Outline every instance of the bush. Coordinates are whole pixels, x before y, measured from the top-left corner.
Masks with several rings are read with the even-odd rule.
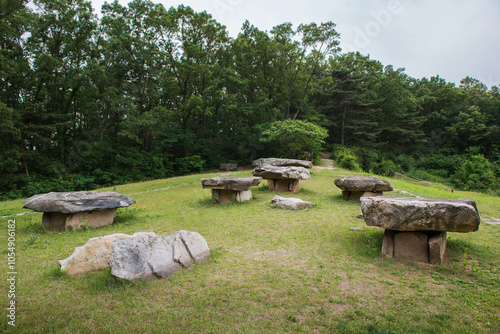
[[[382,159],[383,160],[374,166],[373,172],[380,175],[391,177],[395,176],[397,170],[397,166],[394,162],[390,160]]]
[[[262,132],[262,137],[259,139],[260,143],[266,144],[271,148],[271,153],[280,158],[294,158],[303,159],[305,152],[314,152],[318,153],[324,143],[324,139],[328,136],[327,130],[315,124],[305,121],[288,119],[284,121],[279,121],[272,123],[270,127]]]
[[[470,157],[462,163],[456,173],[452,175],[451,180],[458,189],[480,191],[484,192],[490,190],[496,190],[492,188],[497,184],[492,166],[492,165],[481,153]]]
[[[356,162],[357,158],[349,149],[345,148],[340,152],[339,152],[336,158],[336,160],[339,166],[346,169],[357,171],[361,170],[359,166]]]
[[[191,173],[200,173],[202,172],[204,168],[205,162],[199,155],[192,155],[194,156],[190,156],[177,159],[175,162],[176,171],[178,175],[183,175]]]

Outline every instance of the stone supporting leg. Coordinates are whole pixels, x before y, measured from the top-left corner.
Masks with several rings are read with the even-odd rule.
[[[90,211],[69,214],[54,212],[45,212],[42,218],[42,222],[47,230],[58,231],[65,231],[69,229],[74,229],[74,230],[83,228],[84,226],[93,227],[93,228],[112,224],[117,208],[113,209]]]
[[[299,180],[293,179],[277,179],[279,180],[274,180],[274,190],[277,192],[290,192],[295,193],[299,191],[300,189]]]
[[[429,246],[429,251],[430,263],[437,264],[442,264],[445,252],[446,246],[447,236],[446,232],[438,232],[430,237],[428,242]]]
[[[401,232],[394,235],[394,257],[404,258],[410,260],[418,261],[420,262],[429,263],[429,254],[428,237],[426,233],[420,232]]]
[[[234,197],[233,191],[232,190],[220,189],[212,189],[212,198],[216,201],[221,204],[225,204],[231,202],[231,201]]]
[[[391,230],[390,230],[385,229],[383,238],[382,247],[382,255],[390,258],[394,257],[394,236],[396,232]]]
[[[355,191],[342,191],[342,196],[343,196],[345,200],[349,200],[359,202],[361,197],[368,197],[383,196],[383,192]]]
[[[245,191],[236,191],[235,194],[236,201],[240,202],[252,200],[252,192],[251,190],[247,190]]]
[[[269,179],[267,182],[269,190],[270,191],[275,191],[275,184],[276,182],[275,181],[277,180]]]

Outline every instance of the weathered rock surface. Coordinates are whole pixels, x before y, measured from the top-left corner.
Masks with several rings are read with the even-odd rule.
[[[337,187],[344,191],[359,192],[374,192],[374,193],[386,191],[392,191],[393,189],[389,182],[378,177],[372,176],[350,176],[350,177],[337,178],[334,182]]]
[[[267,165],[280,167],[287,166],[294,166],[308,168],[312,168],[313,166],[312,162],[310,161],[294,159],[269,158],[263,158],[255,160],[252,163],[252,167],[259,167]]]
[[[215,178],[205,178],[201,179],[202,187],[212,189],[225,189],[229,190],[242,191],[249,190],[251,187],[259,185],[263,177],[217,177]]]
[[[386,229],[398,231],[428,231],[451,232],[470,232],[477,231],[480,223],[480,218],[474,201],[465,199],[453,200],[428,199],[422,198],[392,197],[366,197],[361,199],[361,208],[366,224],[370,226],[378,226]]]
[[[85,245],[78,247],[76,247],[73,253],[69,258],[59,261],[62,270],[67,272],[70,275],[82,274],[91,271],[108,267],[108,263],[112,250],[112,242],[117,239],[125,238],[129,238],[131,235],[121,234],[113,234],[105,236],[93,238],[89,239]]]
[[[119,239],[112,242],[112,254],[108,262],[113,275],[121,279],[136,281],[144,279],[151,280],[168,277],[181,268],[190,268],[195,262],[200,263],[206,260],[210,257],[210,250],[206,241],[199,233],[182,230],[168,236],[160,236],[153,233],[149,233],[137,234],[129,238]]]
[[[297,167],[293,166],[285,167],[279,167],[267,165],[256,167],[253,171],[253,176],[259,176],[265,179],[271,179],[276,180],[283,179],[287,179],[306,180],[311,178],[308,170],[303,167]]]
[[[276,195],[272,198],[271,204],[286,209],[293,210],[302,209],[306,208],[313,207],[315,204],[311,202],[307,202],[302,200],[298,198],[286,198]]]
[[[114,209],[122,207],[127,207],[137,202],[124,195],[114,192],[78,191],[80,192],[52,192],[43,194],[35,195],[27,199],[23,207],[29,209],[40,212],[76,213],[80,212],[100,210]]]

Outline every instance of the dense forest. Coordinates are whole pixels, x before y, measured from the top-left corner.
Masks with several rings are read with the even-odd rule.
[[[134,0],[125,7],[116,2],[104,4],[99,19],[92,11],[91,3],[80,0],[37,0],[31,9],[26,0],[0,0],[0,119],[0,199],[8,199],[51,191],[87,190],[100,186],[180,175],[217,167],[220,163],[235,162],[245,166],[255,158],[273,156],[304,158],[304,151],[317,157],[320,148],[330,152],[341,166],[390,176],[398,172],[425,179],[452,184],[455,188],[500,193],[500,86],[489,88],[475,78],[465,77],[458,86],[439,77],[418,79],[360,53],[343,53],[339,47],[340,37],[333,22],[303,24],[297,27],[285,22],[266,33],[245,21],[237,38],[230,38],[225,28],[205,12],[198,13],[185,6],[168,8],[146,0]]]

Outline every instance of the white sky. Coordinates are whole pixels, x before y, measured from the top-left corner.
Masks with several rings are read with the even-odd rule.
[[[459,84],[461,79],[470,76],[479,80],[489,87],[500,84],[500,0],[273,0],[151,0],[155,3],[161,3],[167,8],[183,4],[192,8],[198,12],[207,11],[220,23],[226,26],[230,37],[237,37],[243,23],[247,20],[262,31],[270,31],[274,26],[286,22],[293,22],[295,29],[300,23],[323,22],[331,21],[337,24],[337,30],[341,35],[340,41],[343,51],[359,51],[372,59],[381,61],[383,65],[392,65],[396,68],[404,67],[407,74],[415,78],[430,77],[438,75],[447,81]],[[100,7],[105,0],[91,0],[96,13],[100,16]],[[128,0],[118,0],[125,6]]]

